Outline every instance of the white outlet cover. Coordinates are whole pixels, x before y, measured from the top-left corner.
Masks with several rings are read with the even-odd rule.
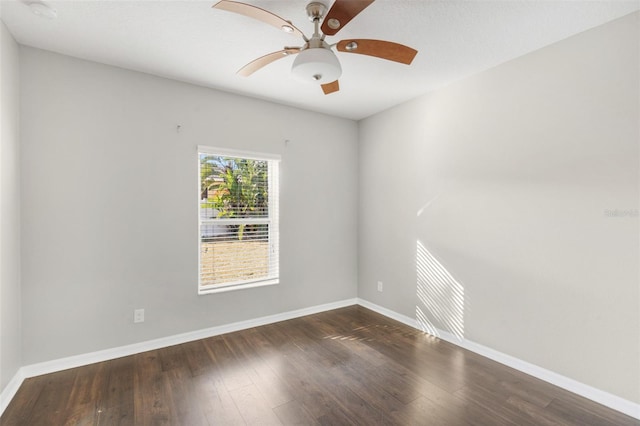
[[[138,309],[134,310],[134,323],[137,323],[144,322],[144,309]]]

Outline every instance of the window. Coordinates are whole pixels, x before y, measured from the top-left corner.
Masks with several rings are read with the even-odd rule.
[[[199,293],[209,293],[279,283],[279,237],[278,233],[279,157],[267,154],[258,154],[204,147],[198,147],[199,189]]]

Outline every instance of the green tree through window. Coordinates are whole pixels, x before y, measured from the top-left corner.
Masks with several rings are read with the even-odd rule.
[[[270,205],[277,188],[277,162],[272,160],[218,155],[200,152],[199,156],[200,198],[200,287],[226,285],[273,278],[277,273],[277,203]]]

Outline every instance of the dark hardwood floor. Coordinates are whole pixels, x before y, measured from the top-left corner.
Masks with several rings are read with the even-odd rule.
[[[434,338],[359,306],[353,306],[332,311],[206,339],[28,379],[23,384],[0,420],[0,425],[186,425],[351,425],[403,424],[408,425],[640,425],[639,421],[443,341]]]

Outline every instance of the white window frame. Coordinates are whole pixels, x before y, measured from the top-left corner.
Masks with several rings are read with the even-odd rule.
[[[281,156],[276,154],[255,152],[205,146],[197,146],[197,172],[198,232],[198,294],[209,294],[279,284],[279,193],[280,189],[279,172]],[[203,223],[200,212],[201,175],[200,170],[200,154],[265,161],[268,165],[268,194],[269,200],[268,217],[264,219],[249,218],[241,219],[224,218],[207,220],[203,222],[214,222],[218,224],[269,223],[269,270],[268,277],[252,280],[247,280],[208,285],[202,285],[201,244],[201,227]]]

